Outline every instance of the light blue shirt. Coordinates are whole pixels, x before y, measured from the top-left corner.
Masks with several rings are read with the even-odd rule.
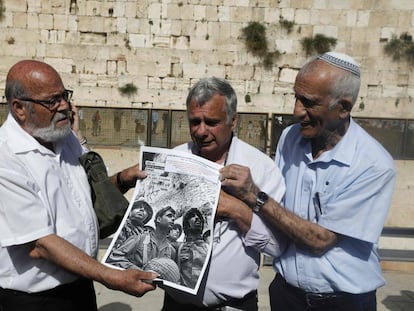
[[[286,182],[286,192],[283,202],[284,207],[305,219],[314,222],[327,229],[342,235],[338,243],[322,255],[315,255],[291,242],[279,261],[275,259],[275,267],[290,284],[301,288],[309,292],[322,292],[343,291],[353,293],[365,293],[376,289],[385,283],[381,273],[380,260],[377,250],[377,244],[390,206],[395,178],[393,160],[386,150],[351,119],[347,133],[333,149],[324,153],[315,160],[312,155],[310,141],[302,137],[299,125],[290,126],[283,132],[277,148],[276,163],[281,170]]]

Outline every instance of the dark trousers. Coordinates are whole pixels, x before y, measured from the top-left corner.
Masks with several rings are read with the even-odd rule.
[[[249,311],[258,311],[258,304],[257,291],[253,291],[255,292],[250,293],[241,299],[234,299],[225,304],[221,305],[214,306],[208,307],[201,307],[189,304],[183,304],[175,300],[169,295],[166,292],[164,298],[164,303],[161,311],[216,311],[225,310],[225,306],[230,306],[236,308],[240,310]]]
[[[376,311],[376,291],[362,294],[353,294],[341,292],[335,293],[317,294],[307,293],[287,283],[281,275],[277,274],[269,287],[269,292],[271,308],[272,311],[303,311],[307,310],[318,311]]]
[[[29,293],[7,289],[0,288],[0,311],[97,311],[96,296],[92,281],[88,280],[78,280],[72,283],[59,286],[53,289],[36,293]]]

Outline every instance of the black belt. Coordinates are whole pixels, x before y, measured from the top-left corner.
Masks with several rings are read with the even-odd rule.
[[[248,311],[253,310],[257,310],[258,296],[257,290],[255,290],[247,294],[242,298],[236,299],[237,298],[232,298],[228,300],[224,303],[214,306],[209,307],[208,309],[213,311],[217,311],[224,310],[226,306],[235,308],[240,310],[244,310]]]
[[[375,294],[375,291],[359,294],[354,294],[346,292],[317,293],[307,292],[301,289],[290,284],[278,273],[276,277],[284,286],[287,289],[292,293],[301,298],[305,300],[307,305],[312,308],[326,306],[348,301],[351,300],[362,299],[367,296]]]
[[[172,296],[167,293],[165,293],[164,305],[162,310],[171,311],[219,311],[226,310],[226,307],[230,307],[246,311],[258,311],[258,301],[257,290],[254,290],[246,295],[242,298],[231,298],[221,304],[204,307],[194,305],[190,304],[181,303],[175,300]]]

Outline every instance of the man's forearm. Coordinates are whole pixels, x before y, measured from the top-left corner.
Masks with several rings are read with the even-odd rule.
[[[324,252],[336,243],[338,239],[336,234],[316,224],[301,218],[295,214],[284,208],[280,204],[270,198],[269,200],[263,207],[260,212],[262,216],[268,223],[284,233],[296,243],[309,249],[316,254],[320,254]]]
[[[121,271],[107,267],[85,253],[81,250],[64,239],[54,234],[52,234],[39,239],[33,243],[33,247],[29,254],[33,258],[39,258],[47,260],[68,271],[85,278],[94,280],[103,284],[107,287],[112,289],[121,290],[135,296],[141,296],[149,290],[155,289],[155,286],[143,282],[143,280],[151,280],[158,275],[133,269]]]

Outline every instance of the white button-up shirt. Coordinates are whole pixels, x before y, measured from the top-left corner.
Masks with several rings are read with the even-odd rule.
[[[174,299],[183,303],[189,303],[200,305],[212,306],[223,303],[232,298],[240,299],[249,293],[257,289],[259,282],[260,251],[277,256],[284,247],[284,240],[277,240],[258,215],[254,214],[250,229],[244,236],[233,220],[223,220],[216,223],[214,228],[213,245],[210,266],[206,271],[204,278],[197,295],[184,294],[170,289],[166,289]],[[227,164],[239,164],[249,167],[254,181],[257,186],[275,200],[280,201],[285,193],[285,185],[281,173],[272,159],[262,152],[234,136],[228,153]],[[191,142],[177,147],[176,149],[197,154],[195,145]]]
[[[30,249],[27,243],[51,234],[55,234],[71,243],[91,256],[96,257],[98,249],[98,225],[91,201],[91,193],[86,174],[78,159],[82,155],[83,150],[73,133],[55,146],[55,153],[44,147],[20,127],[10,114],[0,130],[0,287],[29,292],[36,292],[50,289],[62,284],[74,281],[78,277],[69,272],[44,259],[34,259],[29,256]]]

